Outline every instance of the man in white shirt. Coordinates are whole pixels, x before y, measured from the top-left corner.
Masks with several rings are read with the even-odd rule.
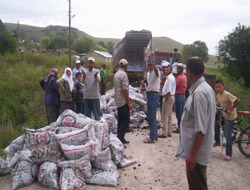
[[[155,143],[155,140],[157,140],[157,124],[156,115],[157,107],[159,103],[159,99],[160,81],[160,73],[159,69],[155,66],[155,64],[152,59],[149,59],[147,63],[148,65],[147,81],[148,85],[146,89],[147,93],[147,100],[148,116],[150,132],[150,137],[144,140],[144,143]]]
[[[99,96],[100,98],[99,90],[100,74],[99,70],[94,68],[95,60],[93,57],[89,57],[88,60],[88,69],[85,74],[85,72],[83,72],[83,80],[85,85],[84,102],[84,113],[86,116],[91,118],[91,113],[92,111],[95,117],[95,120],[100,120],[100,103]]]
[[[162,138],[171,137],[172,135],[172,108],[175,101],[175,96],[174,98],[176,87],[176,85],[175,78],[172,73],[172,68],[169,62],[167,67],[165,67],[165,72],[167,75],[167,77],[164,85],[162,91],[162,96],[164,97],[163,101],[162,116],[162,125],[163,123],[162,129],[162,133],[157,137]]]

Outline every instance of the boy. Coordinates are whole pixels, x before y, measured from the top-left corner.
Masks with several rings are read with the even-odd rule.
[[[223,113],[223,117],[225,128],[224,134],[226,139],[226,156],[223,160],[228,161],[232,160],[232,131],[234,123],[234,121],[237,117],[236,109],[235,108],[239,105],[240,101],[237,97],[234,96],[230,93],[225,90],[224,89],[224,84],[222,80],[217,80],[215,83],[215,89],[217,93],[216,100],[216,105],[225,109],[227,110]],[[215,129],[215,139],[216,139],[220,138],[217,136],[219,135],[218,130]],[[217,128],[218,126],[216,125],[215,127]]]
[[[74,85],[73,94],[76,107],[76,113],[84,113],[84,106],[83,102],[84,98],[84,89],[85,87],[83,83],[82,85],[82,80],[83,74],[81,72],[77,72],[76,75],[76,79],[74,83]]]

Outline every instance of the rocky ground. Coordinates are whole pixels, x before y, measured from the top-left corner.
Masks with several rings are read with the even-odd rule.
[[[134,157],[137,158],[137,163],[123,169],[119,169],[120,173],[119,183],[117,187],[108,187],[91,185],[87,185],[87,190],[164,190],[184,190],[188,189],[185,171],[185,164],[184,160],[178,159],[175,156],[176,149],[178,144],[179,136],[178,134],[173,134],[173,136],[165,139],[160,139],[154,144],[144,144],[142,140],[148,137],[149,130],[140,130],[138,129],[126,134],[126,139],[131,142],[126,146],[125,153]],[[208,176],[208,187],[212,190],[250,190],[250,160],[245,157],[239,152],[238,148],[235,144],[233,147],[233,160],[228,162],[224,161],[223,159],[225,155],[225,148],[222,152],[222,147],[213,148],[212,156],[209,163],[207,172]],[[7,190],[11,190],[11,178],[9,174],[8,176],[0,177],[0,189]],[[37,181],[33,183],[33,184],[27,187],[21,188],[23,190],[48,190],[48,188],[40,186]],[[175,119],[173,123],[177,123]]]

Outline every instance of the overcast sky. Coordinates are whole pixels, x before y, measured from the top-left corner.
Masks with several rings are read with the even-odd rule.
[[[71,0],[72,8],[72,15],[76,15],[72,20],[72,26],[95,37],[123,38],[126,31],[146,29],[151,31],[154,37],[166,36],[175,40],[183,44],[190,44],[197,40],[203,41],[207,44],[210,54],[216,54],[216,47],[219,41],[236,27],[238,23],[246,26],[250,26],[250,0],[209,0],[205,1],[201,0],[109,0]],[[3,22],[14,23],[18,21],[22,24],[45,27],[49,25],[57,25],[68,26],[68,0],[0,0],[0,18]]]

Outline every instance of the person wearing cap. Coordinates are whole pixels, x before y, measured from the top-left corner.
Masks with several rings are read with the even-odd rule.
[[[160,104],[160,109],[161,121],[162,123],[162,108],[163,102],[162,89],[166,80],[167,74],[166,76],[165,68],[168,67],[169,63],[168,61],[164,60],[161,62],[162,69],[161,76],[160,82],[161,80],[160,85],[160,89],[159,96],[160,94],[159,98]]]
[[[72,72],[72,78],[75,83],[76,78],[76,74],[77,72],[81,72],[80,68],[81,66],[81,61],[80,60],[76,60],[75,63],[75,67]]]
[[[180,129],[180,133],[179,144],[177,149],[176,156],[178,158],[184,159],[186,166],[185,165],[189,188],[190,189],[208,189],[207,180],[207,167],[209,159],[212,153],[212,149],[214,140],[214,128],[216,108],[216,102],[214,90],[211,87],[205,80],[204,75],[204,68],[203,59],[196,57],[190,57],[187,62],[187,78],[191,81],[192,85],[189,89],[189,95],[186,101],[182,118]]]
[[[167,67],[165,67],[165,70],[167,77],[162,90],[163,101],[162,116],[162,120],[163,124],[162,129],[162,133],[157,137],[162,138],[171,137],[172,135],[172,110],[175,99],[174,94],[175,96],[175,91],[176,87],[175,78],[172,73],[172,68],[170,64],[168,63]]]
[[[176,58],[174,63],[171,65],[172,69],[172,73],[175,73],[173,74],[177,73],[177,66],[180,62],[180,59],[178,58]]]
[[[99,96],[100,98],[99,90],[100,74],[99,70],[94,68],[95,63],[95,59],[93,57],[89,57],[88,60],[88,69],[86,72],[82,71],[83,75],[83,82],[85,86],[84,97],[84,115],[85,115],[90,118],[91,118],[91,113],[93,112],[96,121],[101,119],[100,108],[100,103]]]
[[[177,66],[177,72],[176,85],[175,100],[175,104],[176,116],[178,124],[178,128],[174,131],[172,132],[177,133],[179,133],[181,121],[181,119],[183,112],[184,107],[186,99],[185,93],[187,89],[187,79],[184,73],[183,72],[185,68],[185,65],[181,63],[180,62]]]
[[[118,111],[118,127],[117,136],[122,143],[125,144],[129,143],[129,141],[125,140],[125,134],[128,129],[130,120],[130,110],[132,110],[132,105],[129,98],[129,82],[128,77],[126,71],[128,67],[128,61],[125,59],[121,59],[119,62],[119,70],[115,73],[114,78],[114,84],[115,104],[116,104]]]
[[[148,116],[150,132],[150,134],[149,138],[145,139],[144,142],[145,143],[156,143],[154,142],[158,139],[157,136],[157,124],[156,115],[157,107],[159,103],[159,99],[160,81],[160,77],[161,75],[159,70],[156,66],[152,59],[149,59],[147,62],[148,69],[147,76],[147,82],[148,84],[146,89],[147,93],[147,100]]]

